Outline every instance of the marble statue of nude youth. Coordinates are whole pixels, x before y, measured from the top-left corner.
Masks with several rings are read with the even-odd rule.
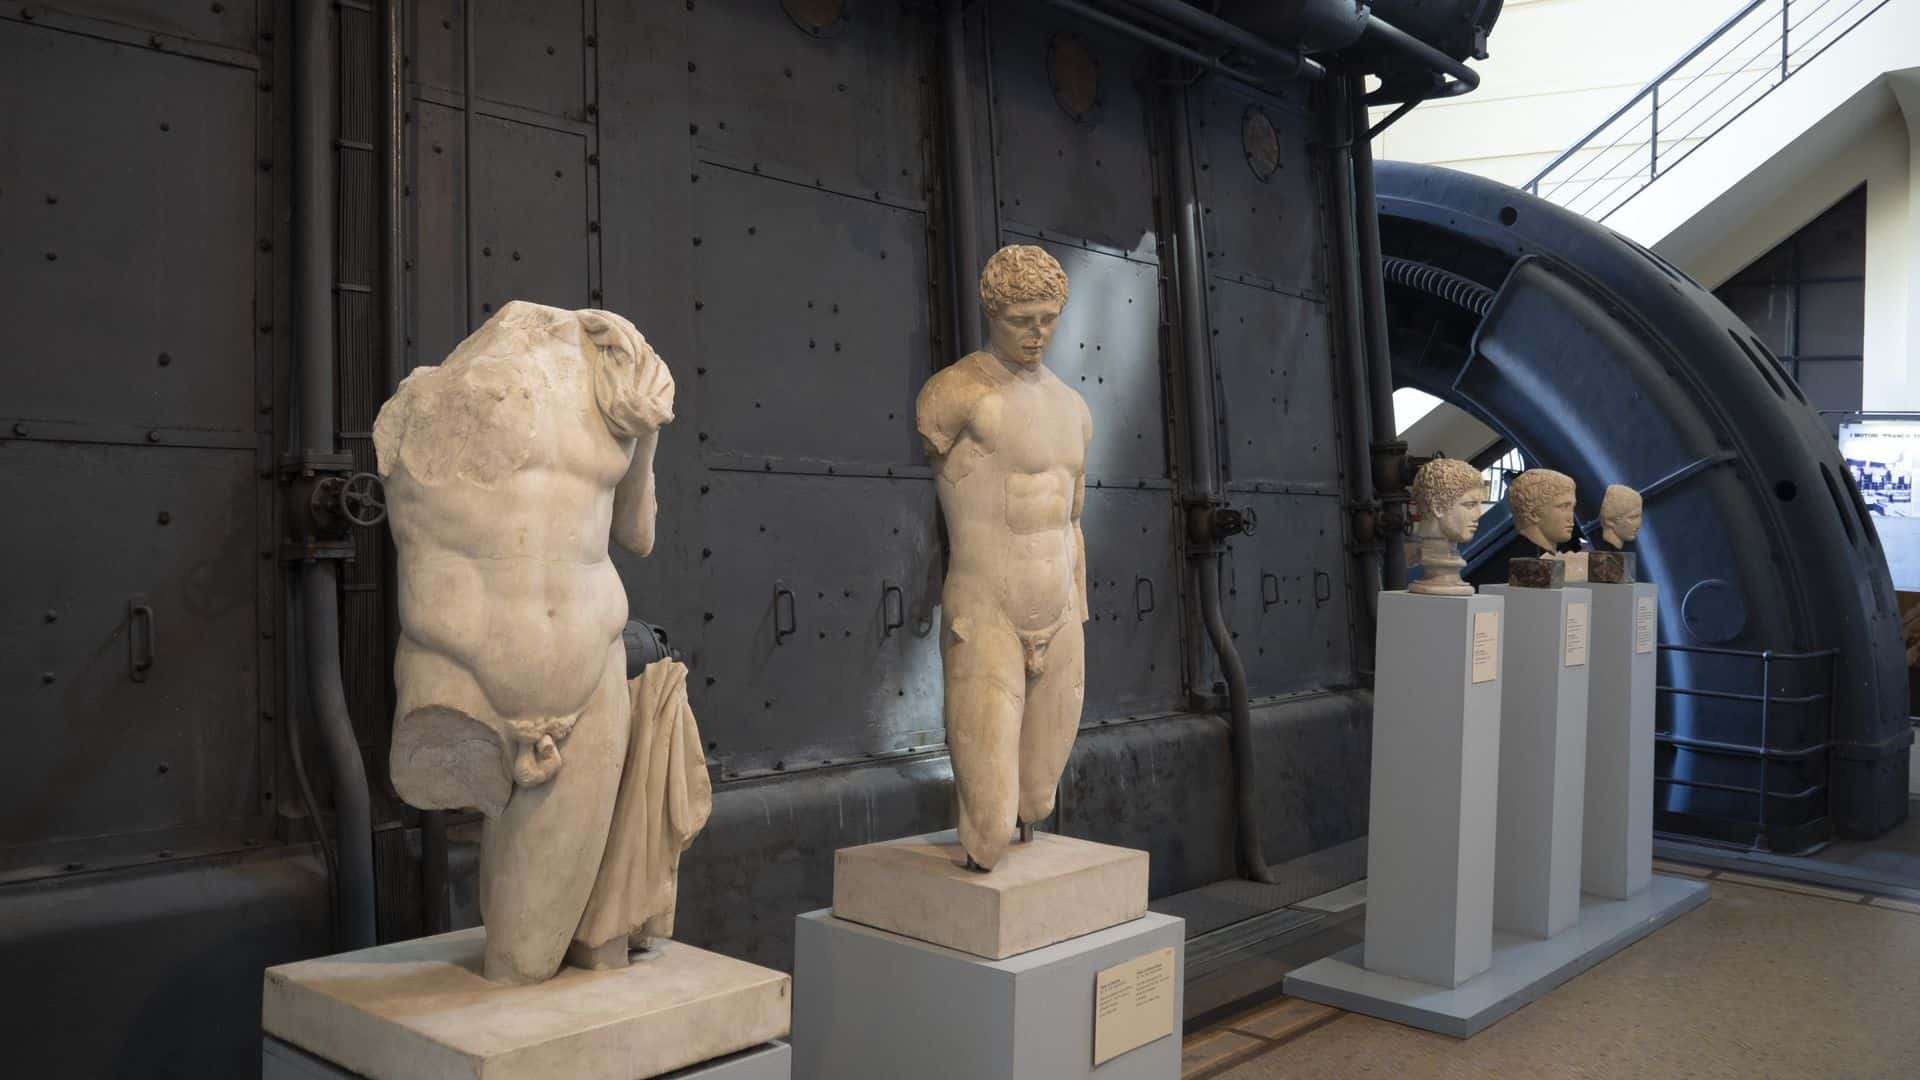
[[[600,873],[628,755],[632,706],[621,633],[628,615],[627,595],[608,555],[608,537],[641,556],[652,548],[656,512],[652,465],[660,427],[672,419],[673,381],[666,367],[630,323],[616,315],[512,302],[459,346],[445,364],[412,373],[377,417],[375,437],[398,555],[398,609],[402,630],[394,665],[398,695],[391,765],[396,790],[422,809],[478,807],[484,812],[479,900],[487,930],[485,975],[499,982],[533,982],[552,976],[569,948]]]
[[[1088,617],[1084,539],[1080,526],[1091,418],[1083,399],[1042,364],[1067,294],[1067,279],[1057,260],[1037,246],[1013,245],[991,256],[980,278],[981,304],[990,322],[989,346],[936,373],[919,394],[915,416],[934,468],[951,550],[942,597],[945,722],[959,804],[958,836],[972,866],[990,870],[1006,851],[1017,823],[1026,829],[1052,811],[1057,783],[1078,729],[1084,694],[1084,622]]]

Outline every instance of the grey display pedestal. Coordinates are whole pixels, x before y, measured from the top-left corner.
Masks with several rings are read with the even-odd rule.
[[[1539,938],[1549,938],[1571,927],[1580,915],[1581,864],[1593,595],[1587,587],[1536,589],[1488,585],[1482,591],[1505,598],[1507,629],[1504,639],[1494,898],[1494,929]]]
[[[791,1073],[791,1048],[787,1043],[776,1040],[707,1063],[662,1075],[653,1080],[789,1080]],[[270,1036],[263,1038],[263,1080],[358,1080],[359,1074],[351,1073]]]
[[[1172,1080],[1180,1074],[1180,1021],[1184,980],[1184,920],[1151,913],[1116,926],[1000,960],[990,960],[833,917],[826,908],[797,917],[793,1043],[794,1076],[814,1080],[1066,1080],[1083,1077],[1104,1080]],[[1099,972],[1165,948],[1173,949],[1172,1033],[1094,1066],[1095,978]]]
[[[1657,671],[1657,585],[1650,583],[1592,585],[1594,612],[1590,674],[1582,870],[1582,890],[1604,897],[1627,898],[1646,888],[1652,877],[1652,836],[1655,698]]]
[[[1389,591],[1379,595],[1364,953],[1366,969],[1452,987],[1485,970],[1491,962],[1496,799],[1499,765],[1501,672],[1499,635],[1505,634],[1503,598],[1494,595],[1446,596]],[[1476,658],[1476,625],[1482,633]]]
[[[1577,925],[1547,940],[1496,931],[1491,970],[1452,989],[1371,972],[1360,966],[1362,946],[1356,946],[1291,972],[1284,981],[1285,994],[1460,1038],[1469,1037],[1701,904],[1709,898],[1707,882],[1659,876],[1642,893],[1623,901],[1583,895]]]

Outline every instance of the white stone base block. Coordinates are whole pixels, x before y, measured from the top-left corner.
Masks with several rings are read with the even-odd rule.
[[[795,952],[794,1076],[811,1080],[1173,1080],[1179,1076],[1184,985],[1185,924],[1181,919],[1152,912],[1120,925],[1006,959],[990,960],[840,919],[824,909],[797,917]],[[1171,1032],[1094,1066],[1097,974],[1164,949],[1172,951],[1173,969],[1158,1007],[1170,1009]]]
[[[481,976],[484,928],[476,928],[266,969],[262,1020],[265,1033],[358,1076],[379,1080],[512,1080],[565,1076],[572,1080],[641,1080],[711,1061],[786,1036],[791,1020],[790,977],[781,973],[669,940],[624,969],[593,971],[566,968],[547,982],[519,987],[490,983]]]
[[[1485,591],[1505,597],[1508,632],[1503,643],[1503,674],[1494,894],[1494,929],[1538,938],[1550,937],[1572,926],[1580,911],[1585,772],[1593,595],[1588,588],[1531,589],[1489,585]]]
[[[1583,895],[1578,924],[1555,937],[1545,940],[1502,932],[1494,934],[1493,963],[1488,971],[1452,989],[1421,982],[1372,972],[1360,966],[1362,946],[1354,946],[1287,974],[1283,990],[1288,995],[1459,1038],[1469,1037],[1707,901],[1709,883],[1661,876],[1635,897],[1623,901]]]
[[[991,959],[1001,959],[1137,919],[1147,911],[1148,853],[1037,831],[1030,842],[1012,844],[991,872],[968,870],[954,830],[943,832],[841,849],[835,855],[833,913],[836,917]]]
[[[1638,894],[1652,880],[1652,858],[1655,696],[1657,676],[1657,628],[1649,622],[1658,605],[1658,586],[1651,583],[1591,585],[1594,603],[1588,718],[1585,809],[1582,848],[1582,890],[1599,896],[1625,898]]]
[[[1496,797],[1499,777],[1501,673],[1498,640],[1482,640],[1475,665],[1475,625],[1487,628],[1489,615],[1505,637],[1504,600],[1496,595],[1440,596],[1390,591],[1379,594],[1364,963],[1368,970],[1454,987],[1486,969],[1491,961]]]

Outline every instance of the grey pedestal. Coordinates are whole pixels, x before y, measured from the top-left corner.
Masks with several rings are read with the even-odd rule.
[[[790,1080],[792,1051],[787,1043],[777,1040],[712,1061],[648,1080]],[[263,1036],[263,1080],[355,1080],[357,1074],[345,1071],[330,1063],[271,1036]]]
[[[1505,597],[1508,631],[1504,639],[1494,898],[1494,929],[1540,938],[1551,937],[1573,925],[1580,912],[1582,842],[1593,599],[1588,588],[1529,589],[1490,585],[1484,591]]]
[[[1491,961],[1496,797],[1499,764],[1501,680],[1498,640],[1482,643],[1480,681],[1476,681],[1474,627],[1491,615],[1505,636],[1503,599],[1497,595],[1442,596],[1390,591],[1379,596],[1364,955],[1366,969],[1454,987],[1487,968]]]
[[[1594,611],[1590,672],[1582,872],[1582,890],[1612,899],[1630,897],[1645,889],[1652,877],[1652,837],[1655,695],[1657,668],[1657,585],[1650,583],[1592,585]]]
[[[1285,994],[1460,1038],[1469,1037],[1708,900],[1708,883],[1660,876],[1636,896],[1622,901],[1583,895],[1577,925],[1548,940],[1496,931],[1491,969],[1455,988],[1443,988],[1420,982],[1371,972],[1360,966],[1361,946],[1355,946],[1289,973],[1284,982]]]
[[[825,909],[798,916],[796,927],[793,1024],[794,1076],[813,1080],[1065,1080],[1083,1077],[1101,1080],[1172,1080],[1180,1075],[1180,1022],[1184,972],[1184,920],[1152,913],[1111,928],[1001,960],[990,960],[835,918]],[[1172,1033],[1094,1067],[1093,1060],[1096,973],[1162,948],[1174,949]]]

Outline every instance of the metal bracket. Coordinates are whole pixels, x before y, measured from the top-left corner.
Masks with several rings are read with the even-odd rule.
[[[156,640],[154,612],[145,595],[137,594],[128,599],[128,622],[129,676],[132,682],[145,682],[154,664],[156,656]],[[140,630],[142,622],[145,628],[143,648]]]
[[[776,587],[774,594],[774,624],[776,645],[782,644],[787,636],[791,636],[797,632],[797,602],[793,591],[783,587]],[[782,597],[787,601],[787,624],[782,628],[780,615]]]

